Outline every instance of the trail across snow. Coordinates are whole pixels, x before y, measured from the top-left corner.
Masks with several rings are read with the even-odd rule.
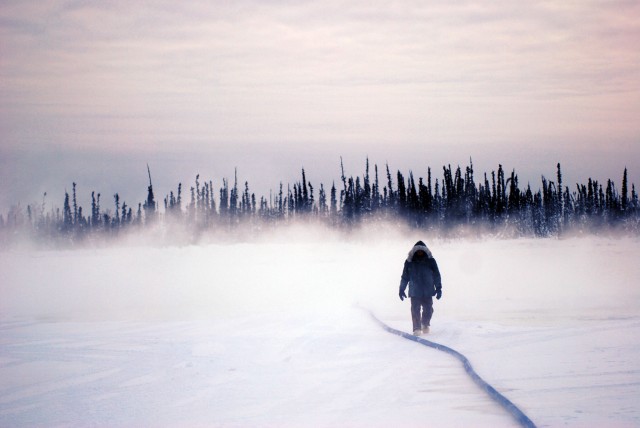
[[[0,259],[0,426],[363,426],[516,426],[515,421],[469,380],[458,360],[385,332],[354,304],[370,308],[391,327],[409,330],[409,305],[396,297],[404,257],[415,240],[388,239],[383,242],[315,241],[155,248],[139,247],[67,251],[3,251]],[[430,339],[464,352],[480,375],[522,409],[539,426],[640,426],[640,268],[636,262],[640,241],[586,238],[564,240],[462,241],[428,241],[443,273],[444,295],[436,304]]]
[[[470,379],[493,400],[515,419],[520,425],[526,428],[535,428],[535,424],[531,420],[522,410],[482,378],[474,369],[468,358],[459,352],[452,348],[425,338],[425,334],[416,334],[392,328],[377,318],[373,312],[368,311],[372,318],[386,331],[397,336],[407,339],[427,347],[433,349],[443,352],[453,357],[461,363]]]

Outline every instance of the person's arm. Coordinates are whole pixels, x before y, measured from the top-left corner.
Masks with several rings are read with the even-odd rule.
[[[408,261],[405,261],[401,278],[399,289],[399,295],[401,300],[402,300],[407,297],[405,293],[405,290],[409,281],[409,274]]]
[[[441,275],[436,261],[434,257],[432,260],[432,267],[434,280],[434,284],[436,291],[436,299],[440,299],[442,294],[442,290]]]
[[[434,283],[436,290],[441,289],[442,287],[441,280],[441,276],[436,260],[434,259],[436,258],[432,259],[433,265],[432,267],[434,276]]]

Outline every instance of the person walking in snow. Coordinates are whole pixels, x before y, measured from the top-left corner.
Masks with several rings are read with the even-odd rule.
[[[441,276],[436,261],[428,247],[422,241],[418,241],[413,247],[409,253],[404,265],[399,288],[399,296],[402,301],[406,298],[405,289],[409,284],[409,296],[411,299],[411,312],[413,327],[413,335],[420,335],[429,332],[430,323],[433,313],[433,296],[440,300],[442,292]]]

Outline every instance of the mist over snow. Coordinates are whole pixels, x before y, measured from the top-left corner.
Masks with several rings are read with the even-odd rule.
[[[318,426],[515,426],[515,422],[468,379],[459,363],[447,355],[388,334],[377,326],[363,309],[369,309],[394,328],[410,331],[409,303],[398,299],[397,292],[403,261],[414,242],[423,238],[436,258],[443,276],[443,298],[436,302],[430,339],[465,353],[479,374],[521,408],[539,426],[638,426],[640,418],[640,294],[637,238],[611,239],[595,238],[494,240],[486,239],[445,240],[388,231],[380,236],[364,233],[345,239],[318,229],[304,235],[300,229],[285,238],[182,246],[130,245],[62,251],[12,249],[0,253],[0,420],[1,426]]]

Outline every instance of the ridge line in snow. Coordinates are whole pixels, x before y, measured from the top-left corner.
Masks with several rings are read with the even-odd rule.
[[[446,346],[393,328],[389,326],[376,317],[372,311],[365,308],[361,308],[369,313],[372,318],[386,331],[423,345],[452,355],[462,363],[467,373],[476,384],[491,397],[495,401],[517,420],[520,425],[527,428],[534,428],[536,427],[532,420],[527,416],[513,403],[477,374],[467,357],[452,348]]]

